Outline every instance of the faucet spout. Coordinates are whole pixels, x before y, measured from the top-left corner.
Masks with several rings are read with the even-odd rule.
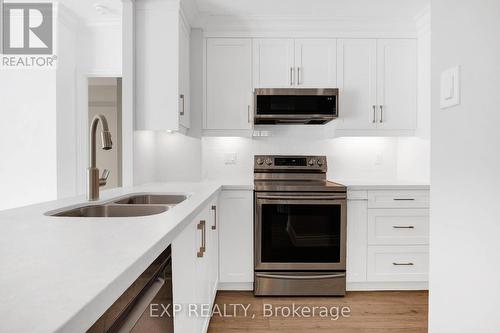
[[[96,165],[96,140],[98,123],[100,123],[102,128],[101,135],[101,148],[104,150],[108,150],[112,149],[112,140],[108,125],[107,120],[103,115],[97,115],[91,120],[89,135],[89,157],[88,180],[87,197],[89,201],[99,200],[99,187],[106,185],[106,180],[109,174],[108,170],[102,178],[99,177],[99,171]]]

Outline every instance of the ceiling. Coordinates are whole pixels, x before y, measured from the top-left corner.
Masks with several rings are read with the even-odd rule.
[[[285,16],[301,16],[308,17],[312,16],[353,17],[382,17],[399,18],[403,19],[408,18],[412,18],[419,13],[429,4],[430,0],[195,0],[199,11],[203,14],[208,15],[255,16],[268,16],[272,15]]]
[[[87,22],[102,21],[115,20],[121,18],[122,8],[122,0],[60,0],[59,2],[68,8],[83,21]],[[101,5],[105,7],[105,13],[101,14],[96,8],[96,5]]]

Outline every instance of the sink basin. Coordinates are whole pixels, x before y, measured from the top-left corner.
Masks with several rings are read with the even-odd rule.
[[[111,204],[107,205],[97,205],[80,207],[53,214],[50,216],[69,217],[134,217],[156,215],[164,212],[168,210],[168,206],[156,206],[126,205],[114,205]]]
[[[148,194],[144,195],[135,195],[113,202],[116,204],[141,205],[165,205],[170,206],[178,204],[182,202],[187,199],[187,195],[151,195]]]

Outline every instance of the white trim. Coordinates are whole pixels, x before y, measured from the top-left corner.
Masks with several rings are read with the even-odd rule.
[[[219,282],[218,286],[218,290],[225,291],[252,291],[254,290],[254,286],[253,282]]]
[[[429,290],[428,282],[347,282],[347,291],[388,291],[411,290]]]

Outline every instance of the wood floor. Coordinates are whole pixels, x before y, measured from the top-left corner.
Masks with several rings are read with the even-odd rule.
[[[346,297],[335,297],[331,298],[315,297],[298,298],[290,297],[263,297],[255,298],[252,292],[230,292],[226,291],[217,293],[216,303],[220,311],[220,315],[215,314],[212,318],[208,333],[225,333],[248,332],[258,333],[271,332],[301,333],[306,332],[365,333],[422,333],[427,332],[428,305],[428,291],[374,292],[348,292]],[[275,309],[280,306],[291,308],[294,303],[298,306],[305,306],[311,308],[315,306],[323,306],[336,308],[349,307],[351,312],[349,317],[341,317],[337,320],[317,315],[313,318],[284,317],[264,316],[264,306],[267,306],[267,315],[271,314],[269,310],[270,304]],[[225,305],[226,315],[232,315],[233,304],[238,304],[249,305],[248,316],[244,317],[245,311],[239,305],[235,317],[223,317]]]

